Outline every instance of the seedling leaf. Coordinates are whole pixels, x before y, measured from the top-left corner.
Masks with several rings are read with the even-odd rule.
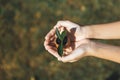
[[[61,40],[61,36],[59,31],[57,27],[56,29],[56,33],[57,37]]]
[[[63,48],[67,42],[67,33],[68,32],[64,31],[60,34],[59,30],[58,29],[57,27],[56,29],[56,33],[57,37],[56,42],[58,45],[58,49],[57,50],[59,55],[62,56],[63,52]]]
[[[65,32],[64,30],[61,35],[62,41],[63,41],[67,34],[66,30]]]
[[[58,53],[61,57],[63,53],[63,44],[61,43],[58,47]]]

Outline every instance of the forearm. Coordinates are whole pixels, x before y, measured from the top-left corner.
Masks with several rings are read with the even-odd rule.
[[[92,25],[83,27],[84,29],[83,28],[85,35],[86,33],[86,37],[89,38],[102,39],[120,39],[120,22],[115,22],[113,23],[104,24]]]
[[[91,52],[91,56],[92,56],[100,58],[109,60],[120,63],[120,47],[108,45],[100,43],[93,43],[93,44],[92,48],[95,49]]]

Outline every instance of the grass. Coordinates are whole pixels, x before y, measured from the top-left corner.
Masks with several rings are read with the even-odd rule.
[[[119,75],[120,69],[119,70],[120,65],[119,64],[104,60],[92,57],[88,57],[84,58],[77,62],[72,64],[66,63],[65,64],[57,61],[57,59],[55,58],[46,51],[45,50],[43,44],[45,35],[48,33],[51,28],[55,25],[58,20],[69,20],[79,24],[86,25],[94,24],[107,23],[116,21],[120,20],[119,14],[120,16],[120,9],[119,11],[120,5],[120,0],[114,1],[116,0],[73,0],[75,1],[69,0],[16,0],[0,0],[0,80],[81,80],[105,80],[111,76],[111,74],[117,71]],[[104,41],[99,40],[102,42],[119,46],[120,42],[119,40]]]

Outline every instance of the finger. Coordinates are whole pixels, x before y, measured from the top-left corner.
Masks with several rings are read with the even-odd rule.
[[[50,42],[46,40],[44,42],[45,49],[48,50],[49,47],[55,47],[56,49],[56,45],[52,42]]]
[[[64,21],[58,21],[56,25],[55,24],[54,28],[60,28],[62,26],[68,28],[66,29],[76,28],[74,27],[78,27],[80,26],[70,21],[66,21],[68,20]]]
[[[85,51],[81,48],[77,48],[77,49],[72,52],[72,53],[67,56],[63,56],[61,59],[62,62],[68,62],[73,61],[81,57],[84,52]]]
[[[50,42],[53,43],[54,43],[56,39],[56,37],[54,35],[53,37],[49,38],[51,39],[45,40]]]
[[[45,37],[46,40],[48,40],[52,37],[55,36],[55,29],[52,29]]]
[[[46,45],[46,50],[51,54],[54,56],[59,59],[60,57],[57,52],[57,49],[55,47],[47,46]]]
[[[62,50],[64,50],[64,54],[68,55],[69,54],[72,52],[72,47],[66,47]]]
[[[68,61],[71,63],[78,61],[79,60],[71,60],[73,61]]]
[[[47,48],[49,41],[45,40],[44,42],[44,46],[47,51]]]
[[[60,58],[60,57],[57,52],[57,50],[55,46],[55,44],[50,43],[47,41],[45,41],[44,44],[46,50],[54,56],[58,58]]]
[[[59,59],[60,57],[57,52],[56,48],[52,47],[49,47],[48,50],[48,52],[52,54],[54,56]]]

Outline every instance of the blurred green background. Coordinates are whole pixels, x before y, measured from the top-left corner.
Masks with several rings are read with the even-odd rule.
[[[86,25],[94,24],[107,23],[111,22],[118,21],[120,20],[120,0],[0,0],[0,80],[120,80],[120,64],[115,63],[110,61],[100,59],[93,57],[87,57],[83,58],[79,61],[74,63],[64,63],[57,61],[57,59],[51,55],[46,51],[45,50],[43,44],[45,35],[48,33],[51,28],[55,25],[58,20],[69,20],[79,24]],[[120,46],[120,40],[108,40],[110,41],[102,40],[97,40],[104,43],[106,43]]]

